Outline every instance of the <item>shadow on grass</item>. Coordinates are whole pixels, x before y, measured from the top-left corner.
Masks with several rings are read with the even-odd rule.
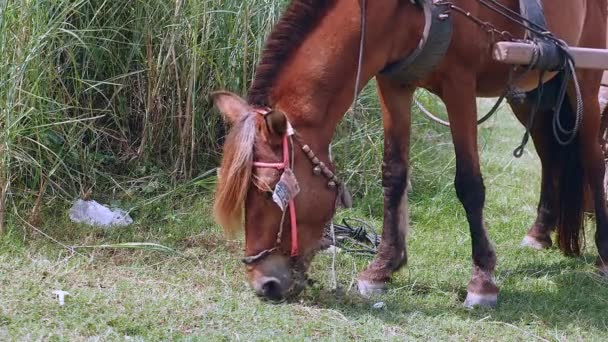
[[[540,261],[519,265],[514,268],[498,272],[498,276],[503,278],[498,306],[494,309],[482,309],[468,310],[463,308],[462,304],[466,295],[466,283],[456,289],[452,284],[444,283],[429,285],[419,282],[395,282],[391,284],[386,295],[370,299],[363,298],[354,290],[348,293],[337,293],[327,290],[319,289],[308,292],[305,304],[339,311],[344,315],[352,319],[371,315],[390,324],[401,325],[408,323],[406,316],[416,313],[431,317],[443,317],[447,315],[454,315],[466,320],[484,320],[491,316],[492,321],[496,322],[520,325],[536,324],[540,322],[555,329],[564,328],[572,324],[580,324],[582,328],[590,328],[604,330],[608,327],[608,281],[591,272],[582,269],[590,269],[592,257],[567,259],[549,263]],[[372,308],[373,303],[384,301],[387,307],[380,310]],[[539,278],[551,285],[546,288],[538,285]],[[395,291],[394,288],[406,288],[406,291]],[[445,299],[445,293],[453,300]]]

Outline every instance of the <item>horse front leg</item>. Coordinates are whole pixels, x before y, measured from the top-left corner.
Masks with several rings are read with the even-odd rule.
[[[405,88],[378,76],[378,90],[382,109],[384,132],[384,156],[382,170],[382,183],[384,190],[384,218],[381,242],[376,257],[372,262],[358,277],[358,288],[361,294],[366,295],[382,292],[386,289],[386,284],[391,278],[392,274],[406,264],[407,259],[406,246],[406,237],[409,226],[408,203],[407,189],[408,185],[410,136],[411,124],[411,107],[414,88]]]
[[[442,98],[447,108],[456,156],[456,168],[455,187],[457,195],[465,210],[470,230],[472,246],[473,272],[467,288],[467,297],[464,303],[465,307],[484,306],[490,307],[496,304],[499,290],[494,281],[493,277],[496,261],[496,254],[487,235],[483,220],[483,210],[485,199],[485,189],[480,169],[477,140],[477,110],[475,93],[476,83],[472,73],[453,71],[442,83]]]

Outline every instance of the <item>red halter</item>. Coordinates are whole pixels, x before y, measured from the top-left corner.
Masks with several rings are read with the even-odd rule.
[[[273,168],[279,170],[284,170],[290,167],[289,144],[289,136],[294,133],[290,127],[282,138],[283,161],[278,163],[258,162],[253,163],[254,167],[267,168]],[[296,213],[294,200],[292,199],[288,202],[291,230],[291,257],[297,257],[299,254],[298,231]],[[254,111],[261,115],[267,115],[271,111],[264,109],[258,109]],[[282,232],[282,227],[279,228]]]

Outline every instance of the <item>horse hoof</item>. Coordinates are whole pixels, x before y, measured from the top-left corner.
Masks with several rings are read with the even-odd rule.
[[[367,297],[374,295],[382,294],[386,292],[386,284],[383,282],[372,282],[364,280],[357,280],[357,286],[358,290],[361,295]]]
[[[468,292],[464,303],[464,307],[468,309],[472,309],[476,307],[489,308],[493,308],[497,305],[498,294],[477,294],[472,292]]]
[[[537,250],[541,250],[549,248],[551,246],[548,243],[537,239],[531,236],[527,235],[526,235],[522,241],[520,246],[527,247]]]
[[[608,280],[608,264],[602,263],[598,263],[597,267],[599,275],[606,280]]]

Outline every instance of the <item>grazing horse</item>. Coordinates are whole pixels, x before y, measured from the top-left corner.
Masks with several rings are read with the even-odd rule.
[[[418,1],[402,0],[364,1],[342,0],[293,0],[268,38],[247,101],[229,92],[217,92],[212,95],[214,103],[232,127],[225,143],[214,209],[216,220],[230,233],[245,225],[246,270],[250,284],[258,295],[275,300],[298,294],[307,282],[305,274],[322,238],[325,225],[331,220],[342,193],[330,156],[329,147],[337,125],[351,104],[356,85],[361,89],[371,78],[376,78],[384,129],[384,158],[382,168],[382,184],[384,188],[384,218],[381,244],[374,260],[358,277],[358,289],[364,295],[384,290],[393,273],[407,263],[406,236],[409,229],[407,183],[409,168],[412,99],[416,87],[422,87],[441,97],[447,108],[456,156],[455,189],[466,213],[471,235],[473,267],[465,306],[495,305],[499,290],[493,279],[497,257],[486,231],[483,216],[485,190],[480,169],[477,138],[476,96],[491,97],[499,95],[507,86],[511,67],[494,62],[491,56],[492,43],[501,38],[479,22],[487,22],[515,37],[524,38],[525,29],[481,5],[478,0],[452,0],[466,12],[450,14],[453,25],[451,42],[444,56],[429,74],[420,79],[405,83],[383,74],[386,67],[405,58],[416,49],[425,29],[425,16]],[[597,224],[595,240],[599,254],[597,265],[600,271],[608,273],[608,220],[603,183],[605,166],[598,141],[600,117],[597,95],[602,74],[598,71],[577,70],[584,109],[579,133],[571,144],[564,147],[556,142],[551,128],[552,109],[540,107],[529,130],[542,163],[542,184],[537,218],[525,238],[525,243],[538,247],[551,246],[550,232],[556,229],[560,248],[568,255],[580,254],[579,234],[583,225],[582,197],[586,186],[592,190]],[[571,46],[605,48],[607,0],[543,0],[548,29]],[[518,119],[527,124],[531,100],[521,100],[510,103]],[[524,92],[537,87],[539,72],[530,72],[527,77],[519,78],[516,86]],[[518,0],[500,0],[502,4],[515,11],[519,10]],[[562,111],[573,117],[573,110],[567,100]],[[544,75],[549,83],[555,72]],[[474,22],[466,13],[481,20]],[[364,30],[363,45],[360,34]]]

